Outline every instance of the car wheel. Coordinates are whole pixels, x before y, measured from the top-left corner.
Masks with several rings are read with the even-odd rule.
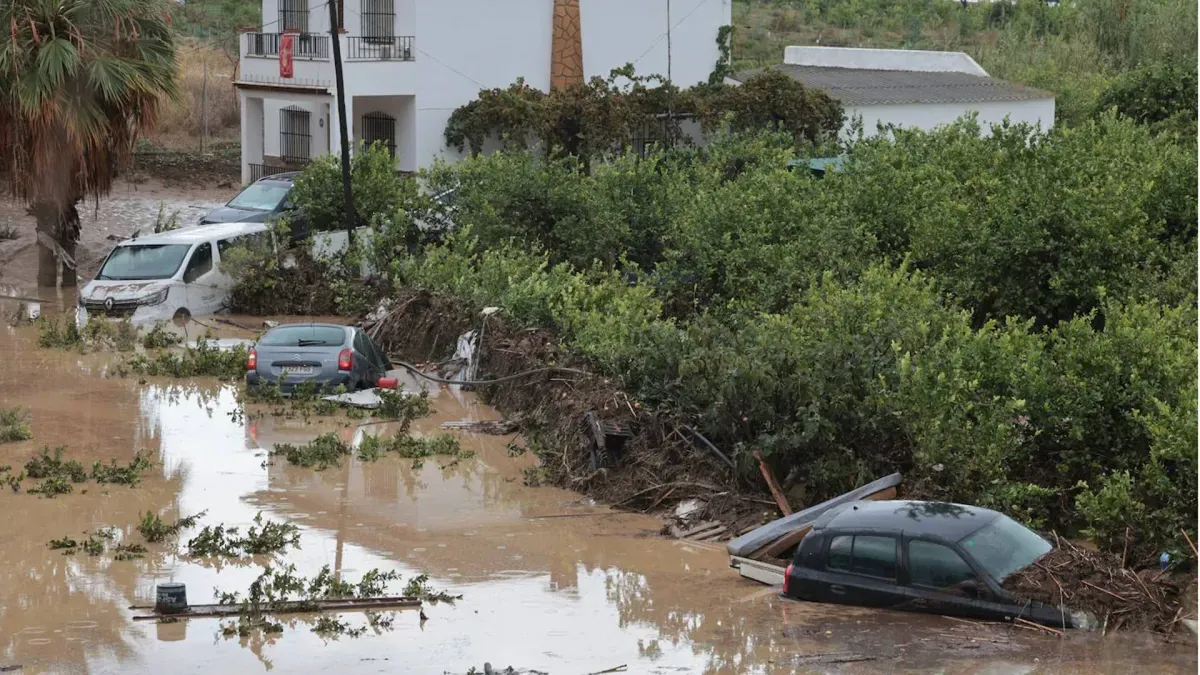
[[[184,307],[180,307],[175,313],[172,320],[177,325],[182,325],[187,323],[191,318],[190,311]]]

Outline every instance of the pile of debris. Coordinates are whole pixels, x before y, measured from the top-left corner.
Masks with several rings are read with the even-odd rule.
[[[1195,610],[1194,601],[1190,606],[1184,603],[1185,590],[1196,585],[1195,575],[1152,569],[1136,571],[1125,568],[1117,556],[1089,549],[1060,538],[1056,548],[1028,567],[1004,580],[1004,587],[1016,597],[1053,606],[1060,605],[1094,614],[1104,632],[1126,629],[1147,629],[1169,634],[1182,628],[1179,624],[1182,620],[1194,618]]]

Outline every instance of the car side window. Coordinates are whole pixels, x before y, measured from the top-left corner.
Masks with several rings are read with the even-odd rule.
[[[976,579],[976,574],[957,552],[947,546],[927,541],[913,540],[908,543],[908,564],[912,584],[942,589],[957,585],[965,581]]]
[[[375,360],[375,356],[366,343],[364,334],[360,331],[355,331],[354,336],[353,343],[355,351],[364,356],[367,360],[373,364]]]
[[[847,572],[851,571],[853,538],[852,536],[834,536],[831,541],[828,556],[827,569]]]
[[[845,535],[834,537],[830,544],[827,569],[884,579],[896,579],[896,539],[892,537],[861,535],[852,536]]]
[[[896,576],[896,538],[884,536],[855,536],[853,545],[852,572],[877,578],[895,580]]]
[[[202,243],[194,251],[189,261],[183,277],[184,283],[190,283],[194,281],[211,270],[213,261],[211,244],[207,243]]]

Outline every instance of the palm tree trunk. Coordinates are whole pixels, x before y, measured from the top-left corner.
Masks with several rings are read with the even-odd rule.
[[[32,205],[28,211],[35,219],[38,232],[46,235],[49,241],[57,242],[64,252],[71,257],[73,263],[80,232],[80,221],[75,199],[63,207],[52,203],[44,202]],[[64,261],[60,261],[53,250],[47,247],[39,236],[38,246],[38,285],[42,287],[56,287],[59,282],[59,268],[61,264],[61,283],[62,287],[75,287],[77,283],[77,272]]]
[[[59,224],[59,244],[71,260],[71,266],[67,265],[66,261],[62,261],[61,278],[61,286],[65,288],[73,288],[77,286],[77,261],[76,254],[77,244],[80,237],[81,225],[76,203],[72,201],[63,212]]]
[[[38,271],[37,278],[39,287],[56,287],[58,282],[58,260],[53,251],[46,247],[40,235],[44,235],[53,241],[57,241],[58,221],[58,208],[52,204],[42,203],[32,205],[27,211],[35,217],[37,231],[39,235],[36,245],[38,253]]]

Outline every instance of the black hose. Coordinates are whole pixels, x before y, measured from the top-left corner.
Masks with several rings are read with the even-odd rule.
[[[593,373],[577,369],[562,367],[544,367],[490,380],[452,380],[435,377],[424,372],[414,365],[400,361],[393,361],[394,364],[400,366],[425,379],[442,384],[475,386],[495,384],[543,372],[559,371],[592,377]]]

